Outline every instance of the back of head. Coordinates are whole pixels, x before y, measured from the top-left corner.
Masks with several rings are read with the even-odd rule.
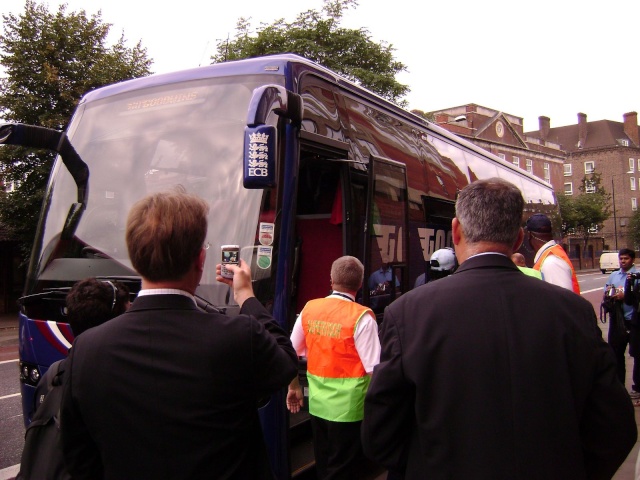
[[[114,280],[102,281],[92,278],[88,278],[75,283],[66,296],[67,316],[73,332],[77,336],[89,329],[99,325],[125,312],[129,304],[129,289],[123,284]]]
[[[127,220],[126,239],[129,255],[134,268],[144,278],[153,281],[178,280],[187,273],[204,244],[207,231],[208,204],[201,198],[186,193],[183,188],[175,191],[155,193],[140,200],[132,207]]]
[[[516,252],[511,255],[511,259],[514,263],[515,265],[523,267],[526,267],[526,260],[523,254]]]
[[[537,213],[532,215],[527,219],[526,226],[527,231],[535,233],[536,235],[545,239],[551,239],[553,235],[552,229],[552,225],[551,221],[547,215],[541,213]]]
[[[348,256],[343,256],[334,261],[331,268],[331,279],[333,284],[354,292],[360,289],[363,283],[364,277],[364,268],[362,263],[356,257]]]
[[[500,178],[491,178],[473,182],[462,189],[456,202],[456,217],[459,221],[468,243],[489,242],[507,245],[511,247],[518,237],[524,205],[524,200],[520,191],[516,186]]]

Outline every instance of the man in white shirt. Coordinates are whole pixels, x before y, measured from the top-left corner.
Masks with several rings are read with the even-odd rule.
[[[545,281],[573,291],[580,295],[580,289],[576,275],[571,262],[561,245],[558,245],[553,239],[552,227],[550,219],[544,214],[538,213],[530,216],[526,223],[526,237],[531,247],[536,253],[534,260],[534,269],[540,271]]]

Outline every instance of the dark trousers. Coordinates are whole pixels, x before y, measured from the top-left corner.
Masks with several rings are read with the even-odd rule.
[[[626,379],[626,360],[625,355],[628,344],[630,356],[634,357],[634,362],[632,374],[632,390],[640,392],[640,361],[636,361],[636,357],[640,355],[640,329],[627,321],[624,321],[625,328],[621,328],[619,323],[617,331],[613,332],[614,322],[612,321],[609,328],[609,343],[613,350],[616,358],[617,368],[617,375],[621,382],[624,386]]]
[[[355,480],[361,477],[362,472],[358,471],[364,459],[360,437],[361,421],[353,422],[335,422],[326,420],[310,415],[313,436],[317,475],[319,480]]]

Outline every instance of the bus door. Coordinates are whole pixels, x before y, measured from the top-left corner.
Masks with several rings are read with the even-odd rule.
[[[301,131],[306,141],[301,141],[297,196],[296,227],[296,241],[294,291],[292,296],[295,302],[294,312],[298,314],[310,299],[326,297],[330,292],[330,271],[333,261],[345,254],[343,226],[343,195],[342,180],[347,154],[345,142],[333,141],[327,145],[327,138]]]
[[[291,303],[289,325],[292,330],[297,316],[309,300],[325,297],[331,292],[330,277],[331,266],[334,260],[345,254],[343,226],[343,191],[342,187],[348,144],[306,131],[300,131],[300,159],[298,173],[295,225],[295,247],[293,255]],[[290,443],[291,473],[294,478],[312,469],[315,462],[312,446],[307,397],[303,409],[298,413],[290,415]],[[307,396],[306,363],[301,361],[299,367],[299,378]]]
[[[408,194],[406,168],[404,164],[388,159],[372,156],[369,163],[366,214],[367,221],[364,228],[365,284],[363,288],[364,303],[369,305],[375,313],[378,321],[382,320],[385,307],[409,289],[408,254]]]

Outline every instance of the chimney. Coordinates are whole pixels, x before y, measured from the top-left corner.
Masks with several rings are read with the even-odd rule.
[[[539,133],[540,139],[544,142],[546,142],[550,128],[550,118],[545,116],[539,116]]]
[[[446,113],[437,113],[436,115],[435,113],[435,118],[436,124],[447,124],[449,121],[449,115]]]
[[[638,129],[637,116],[637,112],[628,112],[623,115],[624,121],[624,133],[626,134],[636,147],[640,145],[640,141]]]
[[[578,148],[584,148],[586,140],[587,134],[587,115],[583,113],[578,113]]]

